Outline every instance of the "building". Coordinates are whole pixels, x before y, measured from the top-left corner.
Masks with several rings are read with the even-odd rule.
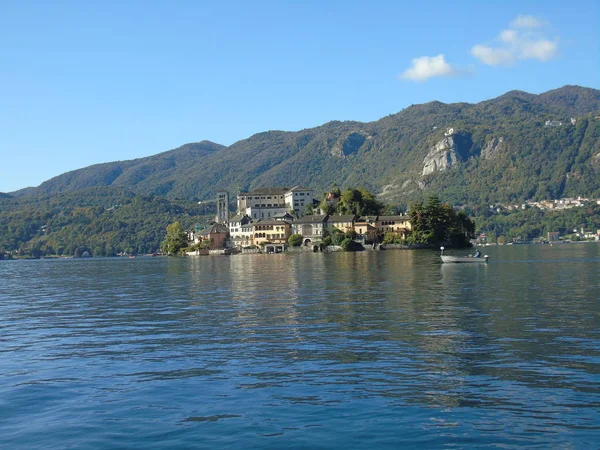
[[[377,238],[378,232],[376,226],[377,216],[365,216],[358,218],[355,222],[354,229],[358,236],[367,241],[373,241]]]
[[[322,239],[326,229],[327,229],[327,225],[328,215],[308,215],[298,219],[292,223],[292,234],[301,234],[304,238],[303,245],[309,245],[314,242]]]
[[[337,229],[345,233],[351,231],[355,231],[355,227],[356,215],[330,215],[327,221],[327,229],[330,231]]]
[[[229,193],[226,191],[221,191],[217,193],[217,200],[216,202],[217,212],[215,220],[218,223],[227,225],[229,220]]]
[[[264,247],[264,250],[269,253],[279,252],[283,252],[287,244],[287,240],[291,234],[291,226],[289,222],[278,220],[260,220],[251,224],[253,228],[253,241],[254,245]]]
[[[230,235],[229,230],[224,224],[214,223],[203,228],[198,226],[192,231],[188,232],[188,238],[191,244],[206,243],[209,249],[217,249],[229,247],[229,239]]]
[[[249,234],[244,232],[243,226],[249,224],[252,220],[246,215],[239,215],[239,214],[230,218],[229,224],[229,228],[232,244],[236,247],[243,247],[245,242],[249,240]]]
[[[555,242],[559,241],[559,232],[548,232],[547,235],[547,240],[550,242]]]
[[[453,128],[448,128],[446,132],[443,134],[446,136],[450,136],[455,134],[455,129]]]
[[[250,206],[245,209],[245,214],[252,218],[253,220],[270,219],[277,216],[281,216],[288,212],[287,207],[285,206],[270,206],[262,207]]]
[[[271,217],[271,219],[276,220],[282,220],[286,221],[291,222],[296,218],[290,214],[290,213],[286,211],[285,213],[280,214],[276,214]]]
[[[298,185],[293,187],[285,192],[284,196],[286,205],[291,212],[293,210],[296,216],[299,217],[304,215],[308,206],[312,206],[313,202],[313,195],[314,191],[310,188]]]
[[[261,188],[251,191],[238,193],[237,200],[237,210],[238,214],[243,214],[249,208],[285,208],[285,193],[287,192],[287,188],[274,187],[272,188]]]
[[[390,216],[378,216],[378,217],[375,223],[375,226],[379,234],[383,235],[388,232],[396,233],[401,235],[402,239],[406,239],[407,236],[411,229],[410,217],[402,215],[394,215]]]
[[[283,187],[261,188],[246,192],[239,192],[237,200],[237,210],[238,214],[247,214],[253,219],[266,219],[271,218],[275,215],[293,211],[296,216],[304,215],[307,207],[313,203],[313,190],[307,187],[297,185],[291,188]]]

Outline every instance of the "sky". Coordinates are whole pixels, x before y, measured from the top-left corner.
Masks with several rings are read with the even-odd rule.
[[[190,142],[209,140],[226,146],[266,130],[298,131],[334,120],[374,121],[412,105],[432,101],[477,103],[516,89],[537,94],[569,84],[600,89],[600,4],[597,0],[567,1],[376,1],[371,2],[348,0],[266,1],[58,0],[50,1],[0,0],[0,193],[39,184],[65,172],[98,163],[150,156]]]

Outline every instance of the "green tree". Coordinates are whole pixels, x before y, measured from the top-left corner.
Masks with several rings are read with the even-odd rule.
[[[177,256],[183,248],[187,247],[187,234],[179,222],[174,222],[166,227],[166,234],[165,238],[162,242],[160,247],[163,254]]]
[[[475,236],[475,225],[463,211],[456,213],[453,208],[447,204],[441,203],[438,197],[432,196],[425,205],[421,202],[413,204],[410,209],[411,224],[412,228],[408,241],[414,243],[437,244],[445,243],[447,245],[461,247],[470,245],[469,240]]]
[[[292,247],[298,247],[302,244],[303,240],[303,236],[300,234],[292,234],[288,239],[288,244]]]
[[[375,199],[374,195],[365,189],[360,188],[358,189],[347,189],[342,192],[340,198],[337,208],[337,212],[341,214],[370,215],[380,215],[384,208],[384,204]]]

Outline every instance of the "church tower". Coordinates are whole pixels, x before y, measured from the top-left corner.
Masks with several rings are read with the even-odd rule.
[[[216,222],[223,224],[228,225],[229,219],[229,193],[226,191],[221,191],[217,193],[217,200],[216,204],[217,208]]]

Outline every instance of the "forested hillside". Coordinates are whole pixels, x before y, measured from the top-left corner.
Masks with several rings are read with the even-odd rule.
[[[0,253],[17,251],[17,254],[36,257],[44,255],[63,255],[70,256],[87,251],[95,256],[113,256],[119,253],[149,253],[158,251],[161,242],[164,238],[166,226],[176,220],[187,228],[214,212],[193,202],[168,200],[162,197],[136,195],[131,192],[110,187],[84,189],[76,192],[36,198],[0,199]]]
[[[390,201],[402,203],[425,198],[433,194],[457,204],[476,204],[579,195],[600,196],[600,90],[567,86],[556,90],[537,95],[513,91],[494,99],[476,104],[445,104],[437,102],[411,106],[400,112],[370,123],[348,122],[330,122],[319,127],[295,132],[271,131],[258,134],[227,147],[205,141],[137,160],[100,164],[64,174],[39,185],[12,194],[19,196],[68,192],[90,186],[118,186],[139,194],[199,200],[213,198],[217,190],[237,191],[263,186],[304,184],[322,192],[334,183],[340,186],[363,186]],[[546,126],[547,120],[557,125]]]
[[[47,254],[71,255],[87,251],[97,256],[121,253],[147,253],[157,251],[168,224],[178,221],[186,228],[213,215],[214,211],[198,204],[197,200],[212,200],[218,190],[228,190],[234,196],[237,191],[268,186],[308,185],[319,196],[335,184],[341,187],[365,187],[393,209],[404,210],[411,202],[420,201],[433,195],[454,206],[462,206],[475,217],[477,230],[488,230],[498,235],[532,238],[551,230],[600,226],[597,206],[554,214],[533,209],[512,214],[490,214],[489,205],[578,196],[600,198],[600,91],[572,85],[538,95],[515,91],[478,104],[433,102],[414,106],[371,123],[347,122],[330,122],[321,126],[296,132],[272,131],[257,134],[227,147],[206,141],[190,144],[156,155],[134,160],[99,164],[63,174],[34,187],[0,195],[0,253],[8,251],[36,257]]]

